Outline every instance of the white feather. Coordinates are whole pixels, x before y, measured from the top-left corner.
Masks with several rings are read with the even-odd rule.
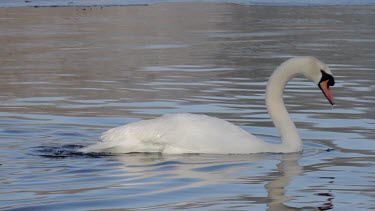
[[[205,115],[191,114],[187,113],[175,114],[167,114],[157,118],[149,120],[145,120],[114,128],[109,130],[102,135],[101,141],[95,144],[81,149],[82,152],[109,152],[118,153],[141,152],[155,152],[175,154],[188,153],[239,154],[267,152],[277,152],[284,153],[302,151],[302,143],[297,130],[286,109],[282,97],[283,91],[286,84],[289,80],[297,75],[303,75],[314,82],[319,81],[321,76],[320,70],[324,68],[330,73],[328,67],[318,60],[312,57],[298,57],[289,60],[280,65],[274,72],[270,78],[267,87],[266,101],[268,112],[280,134],[282,139],[282,143],[278,144],[269,143],[258,139],[254,136],[241,128],[227,121]]]

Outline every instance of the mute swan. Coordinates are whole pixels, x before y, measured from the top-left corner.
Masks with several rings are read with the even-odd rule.
[[[317,84],[325,96],[332,105],[334,104],[333,96],[330,91],[330,86],[334,86],[334,79],[330,70],[324,63],[313,57],[296,57],[288,60],[281,64],[273,73],[269,79],[266,92],[266,103],[268,112],[272,119],[281,136],[282,142],[278,144],[270,143],[261,140],[237,126],[224,120],[209,116],[185,113],[173,114],[167,114],[157,118],[149,120],[145,120],[114,128],[109,130],[102,135],[101,141],[93,145],[82,148],[81,152],[109,152],[118,153],[141,152],[155,152],[175,154],[186,153],[238,154],[257,153],[267,152],[284,153],[298,152],[302,150],[302,142],[296,128],[285,107],[282,96],[284,88],[289,80],[298,75],[302,75]]]

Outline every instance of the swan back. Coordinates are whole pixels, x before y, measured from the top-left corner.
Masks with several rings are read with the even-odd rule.
[[[84,149],[83,152],[102,151],[106,151],[122,153],[133,152],[157,152],[173,154],[188,153],[207,153],[218,154],[229,153],[238,154],[249,153],[249,150],[262,148],[263,150],[267,150],[267,146],[263,146],[264,142],[260,141],[254,136],[241,128],[221,119],[205,115],[183,113],[179,114],[167,114],[157,118],[133,123],[111,129],[104,133],[101,137],[102,141],[94,145],[89,146]]]

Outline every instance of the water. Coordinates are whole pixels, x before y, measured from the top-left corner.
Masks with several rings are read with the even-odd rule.
[[[323,0],[69,0],[71,1],[63,0],[1,0],[0,7],[44,7],[77,6],[114,6],[145,5],[158,3],[179,2],[201,2],[232,3],[244,5],[257,5],[298,6],[331,6],[335,5],[348,6],[363,6],[370,5],[374,6],[375,2],[372,0],[357,0],[353,1],[343,0],[329,0],[331,1]]]
[[[0,210],[104,210],[117,209],[140,210],[194,209],[199,210],[367,210],[375,208],[374,191],[374,134],[375,26],[375,7],[275,7],[198,3],[175,3],[146,6],[91,8],[78,7],[64,8],[0,8],[0,91],[1,108],[0,117]],[[286,88],[285,101],[305,143],[305,152],[292,154],[213,155],[109,154],[81,154],[77,149],[96,142],[101,133],[110,128],[143,119],[153,118],[165,113],[178,112],[204,113],[230,121],[259,137],[272,141],[278,141],[277,133],[265,111],[264,96],[266,81],[275,67],[288,58],[297,55],[313,55],[326,62],[334,73],[336,84],[332,90],[336,103],[333,109],[317,87],[301,78],[293,80]]]

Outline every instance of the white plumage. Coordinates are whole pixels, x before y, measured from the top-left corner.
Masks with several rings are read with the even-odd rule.
[[[167,114],[157,118],[149,120],[145,120],[114,128],[109,130],[102,135],[101,141],[93,145],[82,148],[81,152],[108,152],[119,153],[142,152],[155,152],[175,154],[188,153],[236,154],[256,153],[265,152],[277,152],[284,153],[302,151],[302,143],[295,126],[288,114],[285,108],[282,97],[284,87],[289,80],[299,74],[303,75],[314,82],[320,85],[324,73],[331,75],[332,74],[328,67],[318,60],[312,57],[298,57],[289,60],[280,65],[275,71],[270,78],[267,87],[266,101],[268,112],[280,134],[282,139],[282,143],[278,144],[269,143],[258,139],[254,136],[241,128],[227,121],[205,115],[191,114],[187,113],[173,114]],[[329,86],[324,89],[321,88],[326,96],[331,96],[329,90]],[[333,98],[329,101],[333,104]]]

